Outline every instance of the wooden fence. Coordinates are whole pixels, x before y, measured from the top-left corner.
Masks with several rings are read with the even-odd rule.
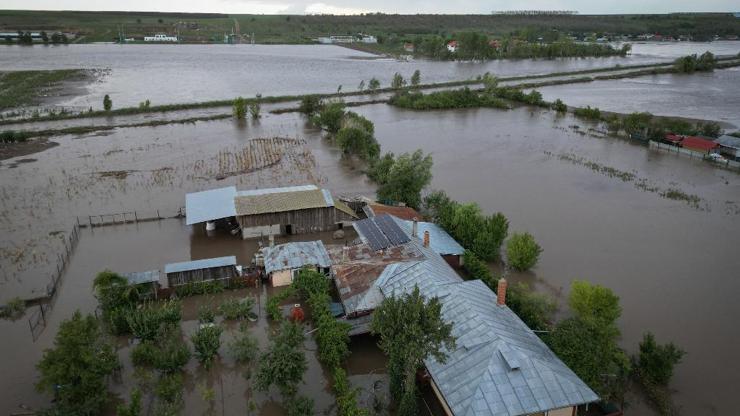
[[[36,340],[46,326],[47,322],[47,316],[53,306],[61,279],[70,261],[70,259],[79,241],[79,226],[74,224],[72,230],[62,241],[65,249],[57,255],[58,257],[55,270],[51,274],[49,283],[46,286],[44,295],[30,300],[26,300],[27,303],[36,303],[38,307],[31,314],[28,320],[30,330],[34,341]]]
[[[77,225],[84,228],[89,227],[96,227],[123,224],[156,221],[164,219],[177,218],[181,218],[185,216],[185,212],[184,207],[180,207],[174,214],[162,214],[159,209],[153,212],[145,213],[134,211],[106,214],[91,215],[84,217],[77,216]]]
[[[731,160],[726,160],[722,162],[712,160],[708,154],[694,151],[676,146],[653,141],[649,141],[649,148],[665,151],[679,155],[688,156],[689,158],[706,160],[714,165],[712,166],[720,167],[735,171],[740,171],[740,162]]]

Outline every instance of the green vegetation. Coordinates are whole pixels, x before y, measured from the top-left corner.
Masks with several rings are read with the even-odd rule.
[[[374,77],[372,78],[371,78],[368,84],[368,90],[372,91],[370,92],[375,92],[379,89],[381,85],[379,80]]]
[[[256,303],[255,299],[252,297],[246,297],[242,299],[230,298],[223,302],[219,307],[219,311],[225,320],[239,320],[247,318],[252,311]]]
[[[705,71],[713,71],[717,64],[717,60],[711,52],[707,51],[697,58],[696,54],[686,56],[676,59],[674,66],[676,71],[680,73],[686,73],[690,74],[698,71],[702,72]]]
[[[26,304],[24,300],[18,297],[14,297],[8,301],[5,305],[0,305],[0,319],[17,319],[21,317],[24,313],[26,308]]]
[[[564,102],[560,99],[556,99],[553,103],[552,105],[552,109],[559,113],[566,113],[568,109],[567,105],[563,103]]]
[[[280,303],[294,295],[295,295],[295,290],[292,286],[288,286],[279,293],[269,297],[266,303],[266,311],[268,315],[272,320],[279,321],[283,319],[282,313],[280,309]]]
[[[167,301],[161,304],[151,304],[145,305],[127,312],[125,317],[128,327],[135,338],[145,341],[154,341],[161,333],[162,327],[172,327],[178,325],[181,319],[181,306],[180,302],[174,301]]]
[[[436,191],[429,194],[424,200],[424,211],[431,217],[464,247],[483,260],[488,261],[494,260],[498,256],[501,245],[508,234],[508,221],[503,214],[497,213],[490,215],[483,214],[479,206],[475,203],[462,204],[452,200],[442,191]]]
[[[201,282],[191,282],[181,285],[175,287],[175,294],[179,297],[187,297],[197,295],[210,294],[223,292],[224,288],[224,284],[219,281],[203,281]]]
[[[447,357],[443,350],[455,350],[455,340],[451,333],[452,325],[442,320],[440,300],[435,297],[427,301],[420,293],[417,286],[411,293],[400,296],[385,298],[379,307],[374,312],[371,327],[372,333],[380,337],[379,346],[389,358],[388,368],[390,379],[391,396],[398,402],[398,415],[403,416],[417,414],[417,394],[416,373],[422,367],[424,358],[432,357],[439,362],[444,363]]]
[[[323,103],[319,95],[305,95],[301,100],[299,111],[309,117],[313,116],[321,110],[323,106]]]
[[[374,127],[373,123],[364,117],[352,112],[347,112],[342,119],[342,126],[337,133],[335,139],[337,145],[342,149],[343,153],[348,154],[356,155],[362,159],[373,160],[377,158],[380,152],[380,145],[374,137]]]
[[[576,108],[573,113],[577,117],[584,118],[590,120],[597,120],[597,121],[602,119],[601,111],[597,108],[591,108],[589,105],[585,108]]]
[[[220,346],[220,336],[223,330],[220,326],[211,323],[209,324],[201,324],[201,327],[195,332],[191,338],[193,344],[196,357],[204,366],[205,368],[209,368],[213,362]]]
[[[409,15],[370,13],[351,15],[268,15],[193,13],[51,11],[32,11],[2,10],[0,20],[9,27],[40,27],[79,32],[80,42],[116,41],[118,25],[125,25],[126,37],[142,38],[153,33],[174,33],[175,28],[185,42],[223,42],[223,33],[230,33],[236,20],[243,31],[255,32],[256,41],[262,43],[311,43],[316,37],[337,34],[371,33],[378,37],[380,47],[394,45],[404,41],[412,41],[420,34],[451,34],[469,31],[482,32],[495,37],[511,37],[525,41],[536,42],[541,36],[545,42],[551,42],[566,34],[571,34],[580,39],[596,37],[603,33],[628,36],[646,33],[660,33],[666,36],[689,36],[696,40],[710,40],[716,35],[736,35],[740,33],[740,25],[731,13],[683,13],[640,15],[526,15],[512,16],[492,14],[448,15],[413,14]]]
[[[320,110],[317,115],[313,117],[312,122],[323,129],[331,133],[335,134],[340,130],[345,113],[345,104],[341,101],[334,101],[323,106]]]
[[[377,198],[385,203],[391,203],[402,202],[414,208],[421,207],[421,192],[431,181],[432,177],[431,168],[433,163],[431,155],[425,155],[420,149],[411,154],[404,153],[396,157],[391,153],[387,153],[378,160],[373,161],[368,172],[368,177],[378,184],[377,193]]]
[[[7,130],[0,133],[0,143],[12,143],[25,142],[29,138],[34,136],[33,132],[19,131]]]
[[[661,345],[656,343],[653,333],[646,332],[639,346],[639,355],[632,358],[635,378],[642,387],[649,400],[656,408],[661,415],[671,415],[676,414],[668,386],[673,374],[675,365],[681,362],[685,352],[672,343]]]
[[[138,389],[134,389],[131,394],[130,402],[128,405],[124,404],[118,405],[116,409],[116,416],[139,416],[141,413],[141,393]]]
[[[247,107],[244,98],[240,96],[236,98],[233,102],[232,108],[232,112],[234,116],[234,118],[239,119],[245,119],[247,112]]]
[[[524,234],[517,233],[513,233],[509,239],[506,248],[508,262],[514,269],[522,271],[528,270],[536,264],[542,249],[536,242],[531,234],[525,232]]]
[[[421,74],[419,70],[418,69],[414,71],[410,80],[410,83],[413,88],[418,87],[421,83]]]
[[[144,110],[146,110],[150,108],[151,107],[151,103],[149,99],[147,99],[143,102],[140,102],[139,105],[139,109]]]
[[[406,86],[406,81],[400,73],[396,72],[393,77],[391,83],[391,88],[395,90],[399,90],[404,87]]]
[[[112,101],[107,93],[104,97],[103,101],[103,105],[104,111],[108,112],[112,110]]]
[[[234,338],[228,345],[230,352],[238,363],[250,363],[257,357],[259,350],[257,340],[249,334],[246,327],[242,326],[240,329],[239,335]]]
[[[261,354],[256,377],[256,386],[258,390],[267,391],[271,386],[275,385],[286,399],[294,396],[298,386],[307,367],[307,363],[303,350],[304,336],[301,325],[287,321],[283,321],[278,334],[274,336],[267,350]]]
[[[190,359],[191,353],[186,343],[183,342],[182,334],[178,326],[177,328],[171,328],[161,334],[156,340],[148,341],[143,341],[134,347],[131,353],[131,359],[134,365],[139,366],[151,367],[163,373],[171,373],[179,371],[185,366]]]
[[[433,92],[428,94],[424,94],[419,92],[409,92],[395,95],[389,102],[389,103],[398,107],[419,110],[430,110],[483,107],[488,107],[504,109],[508,109],[509,105],[504,101],[489,94],[484,94],[471,90],[467,87],[462,89]]]
[[[39,103],[39,97],[47,93],[49,90],[57,87],[64,81],[83,78],[88,75],[84,70],[76,69],[70,69],[66,70],[24,71],[9,71],[11,72],[0,71],[0,110],[8,109],[37,104]]]
[[[621,334],[615,322],[621,314],[619,299],[610,289],[583,281],[573,281],[568,303],[575,316],[559,322],[546,339],[551,348],[582,380],[599,394],[602,399],[622,402],[630,369],[630,362],[626,354],[617,346]]]
[[[98,274],[93,282],[93,287],[100,307],[102,311],[102,321],[106,328],[111,334],[120,335],[129,333],[131,330],[129,326],[128,317],[135,308],[140,298],[139,292],[137,286],[129,286],[127,280],[121,276],[113,272],[107,270]]]
[[[262,116],[260,115],[261,111],[261,106],[260,101],[262,97],[261,94],[256,94],[255,99],[250,101],[248,104],[249,112],[253,120],[254,119],[258,119]]]
[[[53,348],[45,350],[43,357],[37,365],[40,374],[40,378],[36,385],[39,391],[55,395],[52,414],[99,415],[108,400],[107,379],[120,366],[114,348],[106,339],[96,319],[90,315],[83,315],[77,310],[71,319],[62,322],[56,335]]]

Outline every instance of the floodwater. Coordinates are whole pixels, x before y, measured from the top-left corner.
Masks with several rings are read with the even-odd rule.
[[[614,80],[608,80],[572,85],[551,86],[538,88],[544,99],[550,101],[559,98],[569,105],[584,107],[588,105],[605,110],[624,113],[639,112],[649,112],[657,115],[680,116],[689,118],[706,119],[728,123],[736,128],[740,127],[740,66],[706,73],[684,74],[664,74]]]
[[[335,92],[340,85],[344,91],[356,90],[361,80],[367,83],[373,77],[378,78],[383,86],[388,86],[394,73],[399,72],[408,78],[418,68],[424,82],[438,82],[473,78],[486,72],[502,76],[538,74],[643,63],[665,62],[692,51],[710,50],[719,55],[737,54],[740,50],[740,42],[723,41],[708,43],[635,44],[632,55],[627,57],[591,58],[574,58],[550,60],[501,60],[485,62],[444,62],[424,60],[395,60],[332,45],[131,45],[97,44],[37,47],[4,46],[0,48],[0,66],[3,70],[80,68],[110,70],[109,74],[90,84],[83,95],[61,97],[51,102],[59,105],[83,108],[100,108],[104,94],[109,94],[115,107],[135,106],[149,98],[153,104],[180,103],[232,98],[237,96],[274,95]]]

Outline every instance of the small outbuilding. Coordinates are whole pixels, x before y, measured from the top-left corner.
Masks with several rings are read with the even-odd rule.
[[[140,298],[144,299],[152,297],[157,298],[157,292],[160,286],[160,270],[149,270],[151,271],[136,272],[122,273],[121,276],[125,278],[130,286],[136,286],[139,291]]]
[[[729,135],[722,135],[714,141],[720,146],[719,150],[721,154],[733,160],[740,160],[740,137],[737,137]]]
[[[322,241],[311,241],[307,242],[292,242],[264,248],[262,250],[265,270],[265,274],[268,278],[273,287],[290,285],[302,268],[309,266],[322,273],[328,274],[332,263],[328,253]]]
[[[222,257],[167,264],[165,267],[165,274],[169,288],[174,288],[181,285],[209,281],[220,281],[227,280],[240,276],[237,266],[236,256]]]

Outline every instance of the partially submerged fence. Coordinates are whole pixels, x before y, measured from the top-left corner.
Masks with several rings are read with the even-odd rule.
[[[679,155],[688,156],[689,158],[706,160],[712,163],[712,165],[725,168],[736,171],[740,171],[740,162],[731,160],[720,161],[716,161],[710,158],[708,154],[694,151],[689,149],[663,143],[653,141],[649,141],[649,148],[665,151]]]
[[[72,254],[77,246],[79,239],[79,226],[74,224],[72,230],[62,241],[64,248],[62,252],[57,254],[58,257],[55,270],[51,274],[49,283],[45,286],[45,295],[26,301],[36,302],[38,307],[31,314],[28,321],[34,342],[46,327],[47,319],[47,315],[53,307],[55,299],[62,276],[68,265]]]
[[[174,213],[161,213],[159,209],[152,212],[145,213],[138,211],[134,211],[104,214],[90,215],[81,217],[77,216],[77,225],[80,227],[95,227],[133,223],[155,221],[174,218],[181,218],[185,216],[185,211],[182,206]]]

